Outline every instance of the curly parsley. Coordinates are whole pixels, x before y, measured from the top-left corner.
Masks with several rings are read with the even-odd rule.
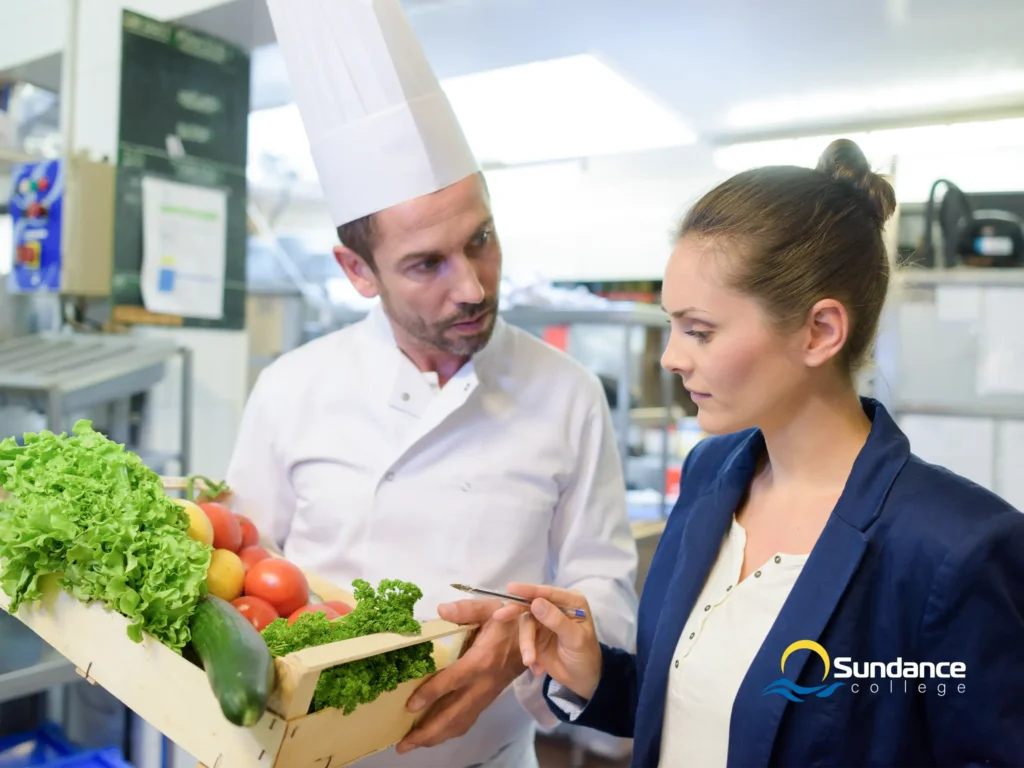
[[[381,580],[376,591],[364,580],[358,579],[353,582],[357,605],[351,613],[331,622],[324,613],[308,613],[301,616],[290,626],[283,617],[266,626],[261,633],[273,655],[279,657],[302,649],[381,632],[418,635],[422,629],[413,612],[414,605],[422,596],[422,592],[415,584],[394,580]],[[335,706],[349,715],[358,705],[373,701],[384,692],[395,690],[402,682],[423,677],[435,671],[432,643],[424,643],[348,663],[322,671],[316,688],[310,713]]]

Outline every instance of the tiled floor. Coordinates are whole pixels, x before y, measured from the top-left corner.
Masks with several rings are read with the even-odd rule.
[[[540,768],[629,768],[629,758],[613,761],[594,754],[586,753],[581,754],[582,761],[574,764],[572,758],[572,746],[569,740],[565,738],[538,735],[536,742],[537,753]]]

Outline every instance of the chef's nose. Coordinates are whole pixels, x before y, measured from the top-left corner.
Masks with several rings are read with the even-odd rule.
[[[460,255],[453,260],[451,274],[452,284],[450,297],[453,303],[471,305],[480,303],[486,298],[486,293],[477,270],[477,263],[464,255]]]

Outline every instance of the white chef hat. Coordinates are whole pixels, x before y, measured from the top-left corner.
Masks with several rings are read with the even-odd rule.
[[[426,58],[398,0],[266,0],[287,69],[293,95],[301,116],[329,210],[336,226],[442,189],[480,170],[448,100]]]

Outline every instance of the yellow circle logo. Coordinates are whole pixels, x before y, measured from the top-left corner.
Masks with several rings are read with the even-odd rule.
[[[785,673],[785,664],[788,657],[794,652],[798,650],[809,650],[817,654],[822,660],[824,664],[823,682],[827,676],[830,669],[830,659],[829,655],[822,645],[812,640],[801,640],[793,643],[786,649],[781,658],[781,668],[784,675]]]

